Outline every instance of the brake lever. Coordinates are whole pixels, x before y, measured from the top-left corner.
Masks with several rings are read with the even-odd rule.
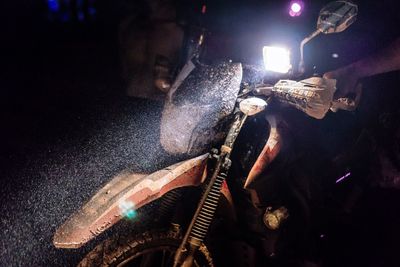
[[[260,95],[269,96],[267,97],[271,96],[274,88],[272,85],[261,85],[263,86],[258,86],[253,90],[255,91],[253,91],[255,95]]]
[[[341,98],[334,100],[334,94],[336,90],[336,79],[326,79],[319,77],[312,77],[307,79],[299,81],[287,80],[281,80],[273,86],[267,85],[262,85],[255,88],[254,94],[259,95],[271,96],[280,102],[291,105],[304,112],[310,116],[317,119],[322,119],[330,109],[334,112],[340,109],[348,111],[354,111],[357,107],[361,97],[361,84],[357,85],[355,99],[347,98]]]

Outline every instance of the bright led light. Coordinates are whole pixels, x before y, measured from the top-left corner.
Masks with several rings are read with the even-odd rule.
[[[266,70],[282,73],[286,73],[290,70],[291,66],[290,61],[290,51],[284,48],[265,46],[264,45],[263,52],[264,63]]]
[[[301,10],[301,5],[299,3],[295,2],[296,3],[292,3],[291,8],[292,11],[296,13],[300,12]]]

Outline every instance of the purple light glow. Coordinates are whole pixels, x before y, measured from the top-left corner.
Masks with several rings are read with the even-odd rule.
[[[302,1],[292,1],[290,4],[289,15],[293,17],[298,16],[302,13],[302,8],[303,10],[304,5]]]
[[[336,184],[339,183],[351,175],[351,174],[349,171],[348,173],[336,180],[335,184],[336,182]]]
[[[295,2],[293,4],[292,2],[291,9],[292,11],[296,13],[300,12],[301,11],[301,7],[299,3]]]

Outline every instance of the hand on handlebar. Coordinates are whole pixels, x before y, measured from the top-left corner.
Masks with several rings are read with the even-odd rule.
[[[337,90],[335,94],[335,99],[349,97],[354,97],[354,95],[358,95],[360,93],[359,90],[358,82],[360,78],[355,68],[350,65],[342,68],[337,69],[337,70],[325,73],[323,77],[330,79],[337,79]]]
[[[333,111],[340,109],[351,111],[355,110],[357,107],[361,97],[361,90],[362,88],[361,83],[359,83],[360,76],[355,68],[351,65],[333,71],[325,73],[323,77],[329,79],[336,79],[337,81],[336,88],[338,89],[335,93],[334,98],[331,109]]]

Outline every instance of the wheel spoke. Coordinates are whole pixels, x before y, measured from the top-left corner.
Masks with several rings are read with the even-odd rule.
[[[164,267],[165,265],[165,257],[166,251],[164,248],[162,258],[161,267]]]
[[[146,267],[151,266],[151,265],[153,261],[153,257],[154,253],[147,253],[149,254],[144,254],[142,257],[142,259],[140,263],[140,267]]]

